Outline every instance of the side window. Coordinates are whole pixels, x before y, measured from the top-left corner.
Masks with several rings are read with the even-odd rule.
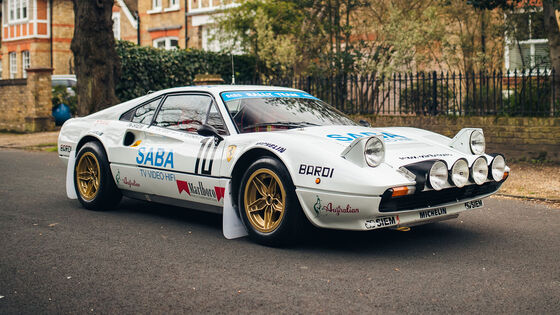
[[[161,98],[157,98],[135,109],[134,113],[132,116],[132,122],[146,124],[150,124],[154,115]]]
[[[208,113],[206,124],[212,126],[217,129],[219,135],[226,135],[229,133],[227,133],[225,125],[220,113],[219,112],[216,107],[214,103],[213,105]]]
[[[155,125],[162,127],[178,130],[196,133],[199,127],[205,122],[207,113],[210,105],[212,104],[212,100],[209,96],[197,95],[170,95],[165,100],[156,118]]]

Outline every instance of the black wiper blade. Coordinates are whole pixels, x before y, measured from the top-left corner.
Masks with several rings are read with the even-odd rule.
[[[295,128],[305,126],[318,126],[317,124],[306,122],[282,122],[278,121],[280,122],[272,122],[260,123],[247,126],[242,129],[244,130],[258,127],[269,126],[274,126],[291,127]]]

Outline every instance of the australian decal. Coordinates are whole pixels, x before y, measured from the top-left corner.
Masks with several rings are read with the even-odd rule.
[[[140,175],[147,178],[160,180],[163,181],[175,181],[175,175],[171,173],[164,172],[155,170],[143,169],[139,169],[140,173]]]
[[[397,225],[401,223],[400,222],[399,216],[388,216],[384,217],[379,217],[375,219],[365,221],[365,225],[366,229],[375,229],[380,228]]]
[[[266,142],[259,142],[254,145],[260,145],[268,147],[281,153],[282,153],[287,149],[278,145]]]
[[[186,181],[176,180],[178,191],[180,195],[184,191],[190,196],[200,197],[204,199],[210,199],[214,200],[219,201],[224,197],[225,191],[225,187],[216,187],[215,185],[213,189],[205,187],[202,182],[198,181],[198,185],[195,185]]]
[[[306,175],[310,175],[318,177],[321,177],[332,178],[334,172],[334,168],[325,167],[319,166],[315,166],[311,165],[301,164],[299,168],[299,174]]]
[[[358,138],[364,137],[375,136],[382,136],[385,142],[391,142],[406,141],[411,140],[404,136],[399,135],[386,132],[360,132],[358,133],[332,134],[325,136],[338,141],[346,142],[350,142]]]
[[[173,151],[168,151],[162,148],[158,148],[155,150],[152,148],[140,147],[137,154],[136,161],[139,165],[174,168],[174,162]]]
[[[215,143],[212,138],[205,138],[201,140],[201,144],[195,164],[194,170],[195,174],[211,175],[212,168],[214,161],[214,157],[216,153],[217,147]]]
[[[433,210],[420,211],[419,213],[420,219],[430,218],[447,214],[447,211],[445,207],[440,207],[442,208],[431,209]]]
[[[334,206],[332,202],[325,204],[327,205],[322,205],[322,203],[321,199],[317,196],[317,200],[313,207],[314,210],[316,214],[316,216],[322,215],[335,214],[338,216],[342,213],[344,214],[359,213],[359,209],[357,208],[353,208],[348,204],[344,207],[339,205],[335,205]]]
[[[117,184],[121,184],[121,181],[123,185],[127,185],[130,187],[128,188],[135,187],[140,187],[140,184],[138,183],[133,179],[131,180],[126,177],[125,177],[121,179],[120,170],[117,170],[117,173],[115,177],[115,182],[116,180]]]

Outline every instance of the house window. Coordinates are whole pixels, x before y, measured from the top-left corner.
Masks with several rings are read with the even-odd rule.
[[[28,16],[28,4],[29,0],[8,0],[9,16],[9,22],[21,22],[27,20]]]
[[[506,39],[505,64],[506,69],[512,70],[520,70],[525,69],[532,72],[533,71],[549,69],[551,66],[549,54],[548,40],[545,32],[544,23],[544,17],[542,8],[532,10],[522,10],[512,13],[507,16],[508,21],[511,26],[507,33]]]
[[[152,10],[161,10],[162,6],[162,0],[152,0]]]
[[[179,5],[179,0],[169,0],[169,7],[171,8],[178,7]]]
[[[30,66],[30,56],[29,51],[22,51],[22,64],[23,78],[27,78],[27,70]]]
[[[17,56],[16,52],[12,52],[10,53],[9,54],[9,65],[10,75],[10,79],[15,79],[17,74]]]
[[[115,39],[121,40],[120,31],[120,13],[118,12],[113,12],[112,16],[113,24],[113,31]]]
[[[178,47],[178,38],[174,37],[166,37],[164,38],[159,38],[153,41],[153,46],[157,48],[161,48],[167,50],[177,49]]]

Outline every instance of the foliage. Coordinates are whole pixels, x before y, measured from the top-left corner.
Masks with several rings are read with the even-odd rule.
[[[552,110],[551,112],[551,86],[550,82],[537,82],[537,80],[533,78],[533,79],[524,80],[518,85],[518,89],[510,91],[504,100],[503,108],[501,110],[509,116],[527,116],[528,112],[530,112],[532,117],[549,117],[553,111],[557,117],[559,109],[558,102]]]
[[[449,88],[445,82],[437,82],[434,87],[434,84],[430,76],[424,80],[425,76],[423,74],[421,79],[416,81],[413,85],[404,89],[399,93],[400,109],[403,113],[414,113],[418,115],[423,115],[454,114],[455,110],[452,105],[453,103],[453,92]]]
[[[116,94],[122,102],[145,94],[149,92],[174,87],[192,85],[195,75],[208,73],[215,74],[220,74],[226,83],[231,83],[232,67],[232,58],[231,54],[208,52],[197,50],[172,50],[168,51],[151,47],[139,46],[126,41],[118,41],[116,47],[121,63],[121,78],[116,88]],[[247,55],[233,56],[235,67],[236,81],[249,81],[254,77],[255,67],[255,58]]]
[[[64,104],[68,106],[73,116],[77,113],[77,98],[74,87],[71,87],[72,93],[69,92],[67,87],[63,85],[58,85],[53,87],[52,94],[52,104],[53,108],[60,104]]]

